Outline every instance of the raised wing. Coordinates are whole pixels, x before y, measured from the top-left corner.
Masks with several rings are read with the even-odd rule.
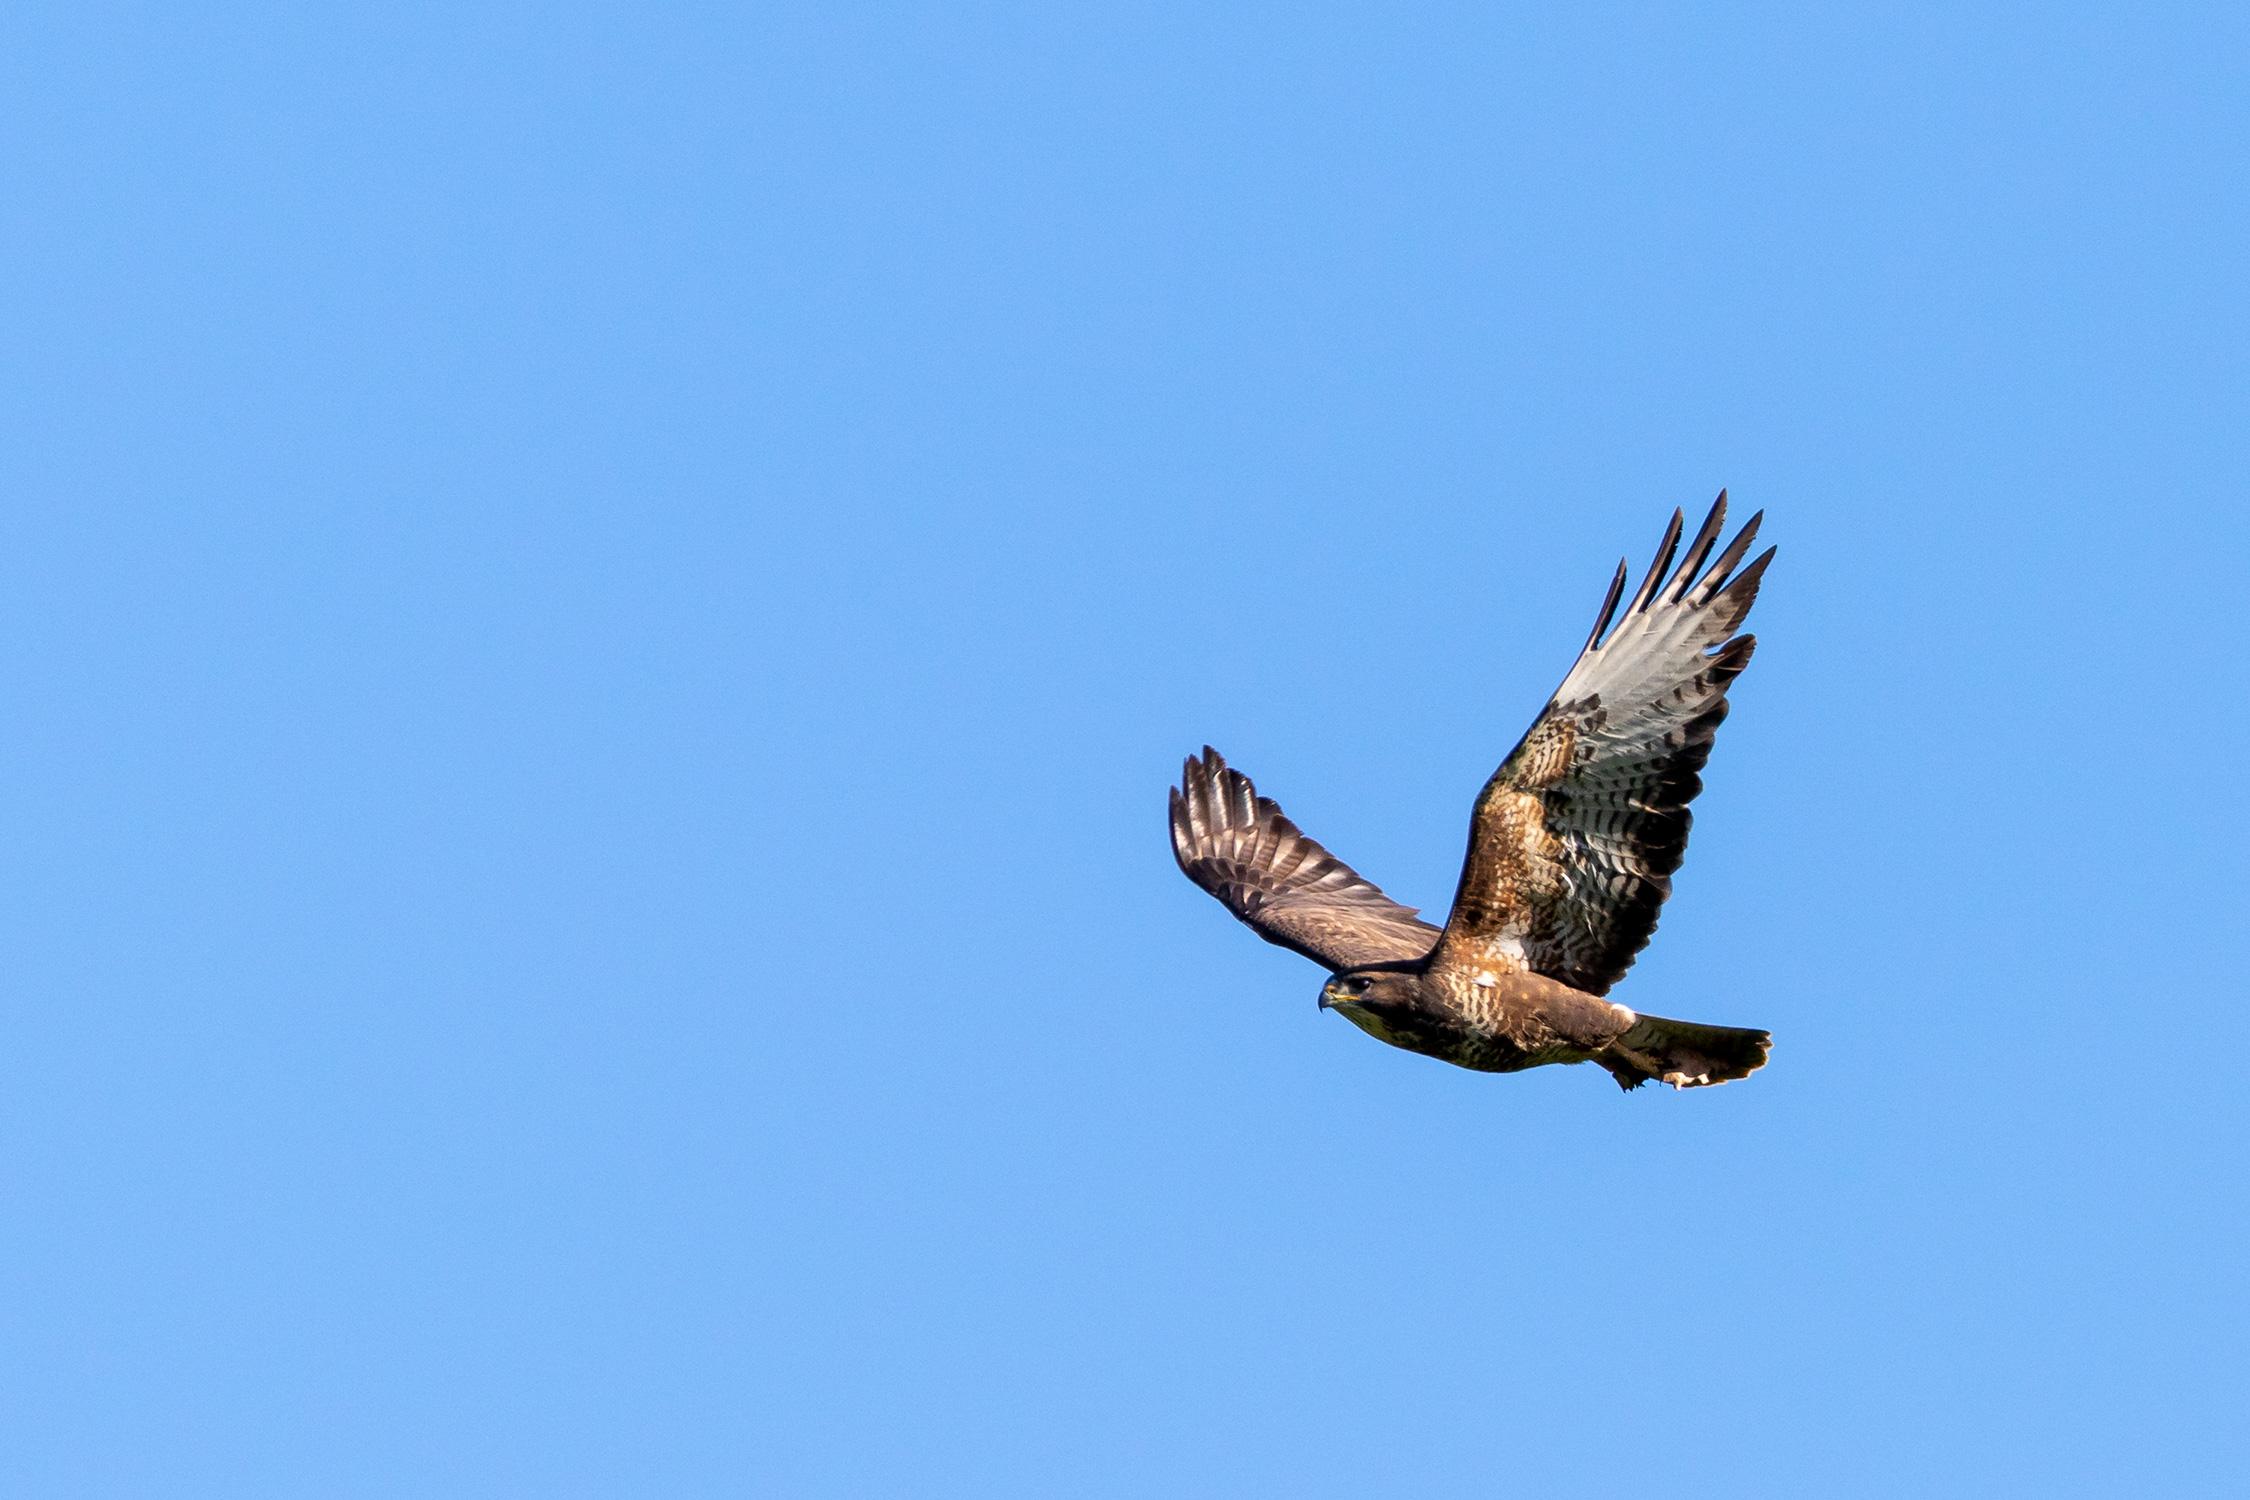
[[[1271,799],[1258,795],[1250,779],[1227,766],[1218,752],[1206,746],[1201,759],[1187,759],[1181,785],[1170,793],[1170,829],[1181,870],[1265,939],[1303,954],[1333,970],[1425,957],[1437,940],[1440,931],[1388,897],[1299,830]]]
[[[1639,592],[1616,614],[1628,572],[1621,563],[1583,652],[1537,721],[1484,788],[1476,806],[1461,884],[1437,960],[1525,968],[1594,994],[1603,994],[1623,975],[1650,938],[1685,850],[1699,778],[1727,706],[1726,689],[1751,658],[1755,637],[1735,634],[1755,599],[1773,548],[1735,572],[1759,529],[1761,512],[1706,566],[1724,524],[1726,497],[1723,491],[1675,570],[1672,566],[1683,524],[1677,511]]]

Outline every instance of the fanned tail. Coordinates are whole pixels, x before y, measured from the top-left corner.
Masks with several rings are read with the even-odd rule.
[[[1771,1034],[1762,1030],[1721,1027],[1643,1015],[1594,1059],[1611,1072],[1622,1088],[1629,1090],[1653,1079],[1679,1088],[1708,1086],[1744,1078],[1766,1063],[1771,1047]]]

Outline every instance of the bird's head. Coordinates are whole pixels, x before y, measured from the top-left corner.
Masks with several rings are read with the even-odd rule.
[[[1348,1014],[1361,1013],[1378,1014],[1412,1007],[1420,996],[1420,977],[1417,973],[1396,968],[1369,968],[1344,971],[1332,976],[1320,994],[1320,1008],[1338,1010]]]
[[[1396,968],[1350,969],[1332,977],[1321,991],[1320,1004],[1323,1009],[1332,1009],[1372,1036],[1395,1045],[1410,1045],[1417,1030],[1416,1015],[1420,998],[1420,973]]]

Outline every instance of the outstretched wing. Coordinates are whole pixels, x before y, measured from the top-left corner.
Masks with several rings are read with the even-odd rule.
[[[1752,606],[1773,548],[1735,572],[1763,519],[1756,515],[1706,568],[1725,519],[1724,491],[1676,568],[1672,567],[1683,524],[1677,511],[1640,590],[1617,616],[1628,569],[1621,563],[1583,652],[1535,724],[1483,789],[1476,806],[1462,881],[1437,960],[1529,969],[1599,996],[1622,976],[1648,941],[1685,850],[1700,774],[1727,706],[1725,691],[1751,658],[1755,637],[1734,634]]]
[[[1337,970],[1373,963],[1418,959],[1429,953],[1440,931],[1417,918],[1415,909],[1396,903],[1300,831],[1271,799],[1258,795],[1250,779],[1227,766],[1218,752],[1206,746],[1201,759],[1186,760],[1182,784],[1170,793],[1170,829],[1176,857],[1183,872],[1261,936]]]

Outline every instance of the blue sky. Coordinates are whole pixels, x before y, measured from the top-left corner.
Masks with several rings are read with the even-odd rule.
[[[2218,1493],[2239,1482],[2247,1120],[2233,1037],[2246,952],[2243,639],[2247,26],[2238,8],[1458,7],[31,7],[5,21],[0,595],[9,777],[0,1477],[12,1495],[1574,1494]],[[1621,1001],[1776,1032],[1774,1064],[1745,1085],[1625,1096],[1588,1068],[1482,1077],[1378,1046],[1315,1006],[1317,970],[1252,938],[1173,871],[1161,811],[1181,755],[1212,741],[1341,854],[1404,899],[1443,910],[1475,790],[1569,664],[1614,564],[1725,484],[1781,546],[1675,899]]]

